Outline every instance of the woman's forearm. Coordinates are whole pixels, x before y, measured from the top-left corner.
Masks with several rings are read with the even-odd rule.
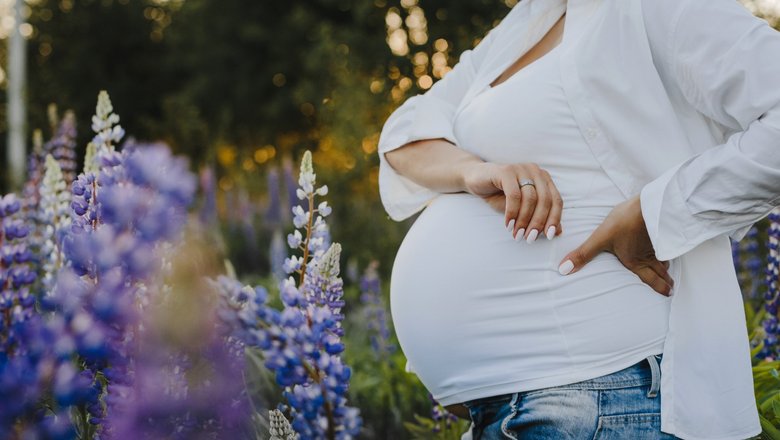
[[[442,193],[451,193],[467,191],[464,181],[465,170],[468,166],[485,162],[477,156],[458,147],[443,139],[426,139],[409,143],[391,151],[384,153],[389,164],[400,174],[418,184]]]

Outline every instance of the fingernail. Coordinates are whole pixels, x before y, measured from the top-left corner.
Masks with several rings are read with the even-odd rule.
[[[534,242],[538,234],[538,230],[536,229],[532,229],[529,234],[527,240],[528,243]]]
[[[507,226],[507,230],[512,231],[514,227],[515,219],[510,219],[510,220]]]
[[[548,240],[550,240],[555,236],[556,227],[553,225],[549,227],[546,233],[546,236]]]
[[[574,266],[573,262],[571,260],[567,260],[562,264],[560,265],[558,269],[560,274],[562,275],[566,275],[570,273]]]
[[[516,241],[523,240],[525,232],[525,228],[520,228],[522,229],[519,229],[515,237],[515,239]]]

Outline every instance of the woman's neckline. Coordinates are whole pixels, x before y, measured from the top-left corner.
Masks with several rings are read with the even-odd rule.
[[[534,66],[541,63],[544,63],[546,58],[551,58],[557,55],[556,53],[562,44],[562,41],[542,56],[529,64],[525,66],[518,71],[514,73],[508,78],[498,84],[494,86],[488,85],[488,90],[495,90],[500,88],[507,83],[513,80],[516,76],[525,74],[521,73],[529,70],[533,70]]]
[[[566,31],[568,27],[567,19],[564,18],[563,28],[561,31],[561,40],[555,46],[540,57],[534,60],[530,63],[524,66],[504,80],[494,86],[492,84],[497,78],[495,78],[487,84],[488,89],[493,90],[500,87],[511,80],[516,76],[551,55],[563,45],[565,41]],[[499,78],[507,70],[519,60],[516,59],[499,74]],[[559,20],[567,15],[565,9]],[[521,56],[521,57],[525,56],[527,52]]]

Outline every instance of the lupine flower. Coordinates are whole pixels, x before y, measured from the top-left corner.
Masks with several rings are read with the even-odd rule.
[[[195,187],[195,177],[188,172],[186,160],[173,157],[164,145],[128,148],[119,153],[108,151],[98,159],[99,171],[80,175],[73,186],[74,229],[62,243],[68,265],[60,272],[53,300],[67,319],[68,332],[72,333],[79,353],[93,372],[101,372],[108,382],[101,397],[105,406],[91,405],[91,422],[102,425],[101,435],[106,438],[117,434],[117,420],[121,420],[132,397],[137,375],[133,348],[139,338],[140,318],[158,284],[153,281],[161,266],[163,244],[178,239]]]
[[[23,329],[23,323],[34,315],[35,296],[29,290],[36,278],[35,274],[31,267],[32,255],[27,248],[27,244],[24,240],[30,232],[30,228],[24,224],[20,214],[21,202],[12,194],[0,197],[0,352],[10,356],[20,348],[21,337],[20,333]]]
[[[62,247],[63,235],[71,225],[70,208],[71,194],[67,189],[67,185],[59,164],[50,153],[46,158],[46,170],[40,190],[41,247],[41,253],[44,259],[42,270],[42,284],[44,295],[48,295],[52,292],[55,277],[63,262]]]
[[[283,264],[286,273],[298,274],[299,282],[292,275],[280,282],[280,294],[284,307],[280,312],[266,305],[267,294],[264,289],[251,288],[227,277],[220,277],[213,282],[221,293],[221,319],[239,329],[235,336],[247,345],[259,348],[265,359],[265,366],[275,373],[276,382],[283,387],[288,409],[292,417],[292,426],[302,439],[351,439],[359,433],[361,422],[358,410],[346,405],[346,397],[351,371],[340,358],[345,346],[340,341],[343,300],[343,286],[339,274],[340,244],[334,243],[325,248],[325,239],[316,233],[326,230],[324,218],[330,212],[326,204],[320,204],[315,209],[314,196],[328,193],[326,186],[315,189],[315,177],[311,161],[311,154],[307,151],[304,155],[301,167],[299,194],[306,203],[292,208],[297,229],[288,236],[288,245],[303,255],[291,255]]]
[[[294,440],[300,437],[293,431],[293,430],[289,422],[278,409],[269,410],[270,433],[270,440]]]
[[[204,258],[194,255],[200,250],[183,243],[176,251],[177,256],[173,257],[169,290],[155,294],[156,311],[143,315],[143,331],[139,332],[140,348],[133,351],[134,381],[128,388],[128,398],[121,406],[121,411],[113,414],[111,422],[116,438],[125,439],[154,439],[237,438],[250,415],[249,401],[243,382],[245,343],[235,335],[242,335],[239,315],[251,315],[232,308],[240,299],[220,295],[220,308],[214,308],[210,300],[216,292],[243,297],[247,292],[240,288],[236,292],[229,278],[203,283],[199,282],[203,271],[210,270],[198,262]],[[185,318],[180,323],[170,323],[170,316],[175,313]],[[264,291],[259,289],[247,293],[263,295]]]
[[[43,156],[50,155],[55,159],[60,167],[60,168],[67,186],[74,180],[76,172],[76,122],[75,113],[71,110],[67,110],[61,120],[57,124],[55,118],[56,129],[53,133],[52,139],[43,145]],[[54,109],[56,117],[56,106]]]
[[[367,327],[370,333],[369,336],[372,348],[378,359],[384,359],[396,350],[396,346],[391,341],[391,333],[388,323],[386,307],[382,300],[381,291],[381,286],[378,271],[378,262],[375,260],[369,264],[360,280],[361,301],[364,305],[364,316]]]
[[[766,283],[767,289],[765,295],[765,300],[764,304],[767,315],[763,322],[764,335],[764,347],[758,355],[768,360],[774,360],[780,357],[780,353],[778,350],[778,335],[780,331],[778,327],[778,306],[780,303],[780,281],[778,281],[778,274],[780,271],[780,208],[776,208],[769,213],[769,228],[768,232],[769,240],[768,245],[769,249],[768,256],[768,261],[766,267]]]
[[[26,247],[29,229],[20,218],[20,202],[12,195],[0,197],[0,438],[10,437],[12,431],[21,432],[23,438],[35,438],[40,437],[70,439],[75,435],[66,412],[70,405],[84,403],[91,395],[83,389],[84,379],[70,374],[70,357],[73,345],[62,329],[62,320],[55,317],[47,323],[35,308],[35,299],[29,289],[36,277],[30,266],[30,254]],[[54,414],[41,412],[38,408],[41,400],[50,388],[53,393],[53,399],[49,406]]]
[[[285,261],[285,271],[299,275],[298,283],[292,276],[281,282],[280,293],[285,307],[281,314],[278,328],[274,326],[269,329],[271,348],[264,350],[267,367],[276,372],[276,381],[285,388],[284,394],[293,416],[292,426],[303,439],[335,438],[344,439],[353,438],[359,431],[361,422],[357,409],[346,406],[346,393],[351,372],[339,355],[345,349],[340,337],[344,331],[341,327],[343,300],[343,284],[339,276],[340,244],[327,245],[321,233],[327,229],[324,219],[330,212],[326,204],[315,205],[315,195],[327,195],[327,185],[315,189],[316,176],[314,172],[310,152],[306,151],[302,159],[296,196],[305,203],[291,207],[296,231],[288,236],[288,245],[302,252],[301,258],[293,255]]]
[[[459,419],[453,414],[446,410],[439,402],[435,400],[431,393],[427,394],[432,405],[431,418],[434,422],[432,433],[438,433],[442,431],[442,423],[443,421],[445,431],[454,423]]]
[[[98,156],[114,151],[116,146],[124,135],[124,130],[119,124],[120,117],[113,112],[113,107],[109,96],[107,92],[104,90],[99,92],[95,115],[92,118],[92,129],[96,134],[91,143],[95,145]]]

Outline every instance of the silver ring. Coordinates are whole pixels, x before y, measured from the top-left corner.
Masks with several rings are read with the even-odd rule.
[[[525,185],[530,185],[535,187],[535,184],[533,180],[531,179],[521,179],[520,182],[520,188],[521,188]]]

